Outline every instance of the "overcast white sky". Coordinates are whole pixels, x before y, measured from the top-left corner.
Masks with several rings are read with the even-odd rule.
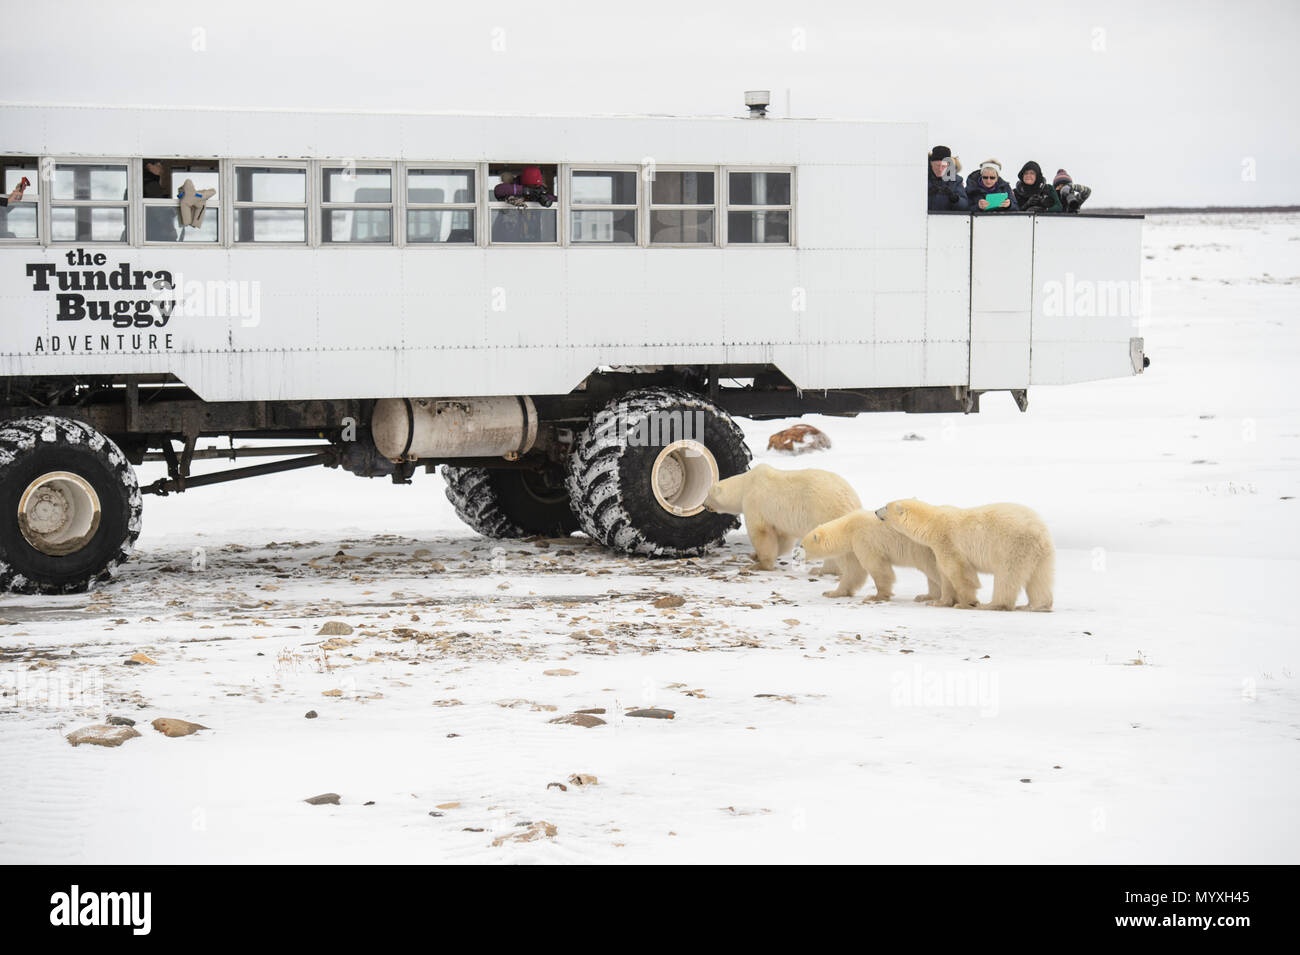
[[[1060,166],[1094,188],[1093,205],[1300,204],[1300,182],[1292,160],[1300,149],[1295,93],[1300,83],[1300,2],[1284,0],[1037,3],[771,2],[494,2],[486,3],[229,0],[56,0],[40,3],[0,0],[5,30],[0,35],[0,101],[14,102],[456,110],[576,114],[621,113],[737,114],[744,89],[771,88],[774,115],[784,115],[787,89],[792,115],[925,121],[933,143],[950,144],[969,169],[984,157],[998,157],[1013,176],[1024,161],[1035,158],[1050,175]]]

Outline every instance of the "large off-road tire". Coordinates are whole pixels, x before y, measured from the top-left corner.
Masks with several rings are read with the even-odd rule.
[[[106,580],[120,563],[128,559],[140,532],[142,503],[135,472],[119,448],[108,438],[84,423],[61,417],[43,416],[8,421],[0,425],[0,588],[21,593],[67,594],[85,591],[98,581]]]
[[[571,509],[567,490],[562,482],[548,481],[545,475],[535,472],[513,469],[458,468],[445,465],[439,470],[446,483],[446,495],[462,521],[478,533],[488,538],[517,538],[538,535],[546,537],[566,537],[580,527]]]
[[[631,392],[602,409],[578,438],[569,461],[568,486],[572,507],[585,534],[618,551],[661,557],[695,556],[720,542],[739,523],[735,516],[715,513],[703,508],[704,498],[714,481],[746,471],[752,458],[741,430],[724,411],[700,396],[678,388],[651,388]]]

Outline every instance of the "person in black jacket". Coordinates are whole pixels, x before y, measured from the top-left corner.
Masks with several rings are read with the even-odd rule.
[[[1012,191],[1019,211],[1045,213],[1054,213],[1063,211],[1058,195],[1052,184],[1045,180],[1041,168],[1037,162],[1031,161],[1025,163],[1018,175],[1018,181]]]
[[[1001,176],[1001,164],[995,159],[989,159],[980,164],[980,168],[969,177],[966,184],[967,195],[973,212],[1017,211],[1016,200],[1012,188]],[[995,194],[1005,194],[1005,198],[997,205],[990,205],[986,197]]]
[[[929,152],[928,189],[928,211],[969,211],[969,206],[966,191],[960,176],[961,166],[959,159],[953,156],[949,147],[940,145],[935,147]]]

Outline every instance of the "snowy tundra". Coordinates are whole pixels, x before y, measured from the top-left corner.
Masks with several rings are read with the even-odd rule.
[[[833,449],[795,458],[762,449],[787,422],[742,422],[758,462],[829,469],[847,477],[869,508],[906,496],[961,506],[1018,500],[1044,516],[1058,548],[1054,613],[991,613],[924,606],[924,575],[901,567],[891,602],[824,599],[825,585],[786,558],[771,572],[753,571],[743,529],[707,558],[663,562],[617,557],[581,539],[487,542],[461,527],[432,475],[403,488],[327,470],[302,471],[149,501],[137,559],[90,596],[0,599],[0,862],[951,862],[1300,863],[1299,656],[1293,586],[1300,572],[1300,396],[1290,381],[1300,363],[1300,216],[1152,217],[1144,230],[1152,313],[1141,329],[1153,365],[1139,378],[1032,391],[1025,415],[1003,394],[987,396],[982,414],[809,419],[832,437]],[[140,734],[113,748],[70,744],[66,734],[110,716],[134,720]],[[151,727],[156,717],[196,722],[208,729],[172,738]]]

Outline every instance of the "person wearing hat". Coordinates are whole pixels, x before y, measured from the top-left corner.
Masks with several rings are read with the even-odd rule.
[[[1016,201],[1012,188],[1001,176],[1002,166],[996,159],[988,159],[981,163],[979,169],[972,173],[966,184],[967,195],[973,211],[983,212],[1006,211],[1017,211]],[[993,203],[988,200],[989,195],[1002,197]]]
[[[1090,187],[1074,183],[1069,174],[1062,167],[1057,173],[1053,180],[1053,186],[1064,212],[1069,213],[1078,213],[1081,206],[1089,197],[1091,193]]]
[[[948,146],[938,145],[929,152],[928,189],[928,212],[951,211],[969,211],[969,203],[964,185],[960,176],[961,166],[960,160],[953,156]]]
[[[1019,211],[1045,213],[1054,213],[1063,211],[1057,192],[1051,183],[1047,182],[1038,163],[1033,160],[1025,163],[1018,175],[1018,180],[1013,190],[1013,196]]]

